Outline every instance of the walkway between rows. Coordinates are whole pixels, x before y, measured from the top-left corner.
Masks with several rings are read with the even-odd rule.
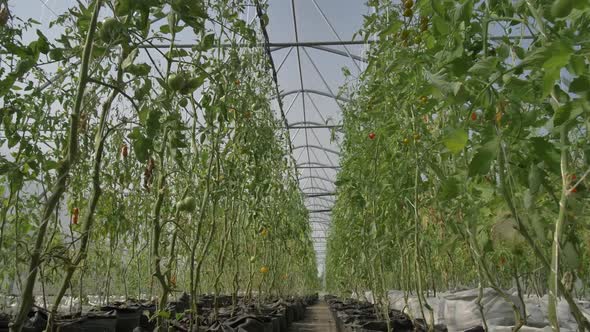
[[[307,307],[304,320],[298,322],[294,322],[290,327],[289,332],[336,332],[336,326],[331,313],[325,301],[320,301],[319,303],[312,306]]]

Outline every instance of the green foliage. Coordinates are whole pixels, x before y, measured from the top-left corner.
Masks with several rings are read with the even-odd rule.
[[[568,274],[588,284],[589,264],[588,229],[588,176],[583,179],[584,186],[571,191],[573,186],[588,170],[589,119],[588,78],[590,55],[586,42],[590,36],[590,4],[586,1],[421,1],[413,7],[413,17],[404,16],[398,4],[376,0],[368,2],[376,12],[367,16],[360,34],[368,38],[377,35],[380,41],[372,45],[367,68],[360,82],[345,88],[343,93],[356,96],[344,112],[344,140],[338,184],[338,196],[333,212],[333,226],[328,243],[327,276],[329,291],[345,293],[370,289],[377,296],[384,296],[388,289],[422,292],[476,285],[510,288],[516,272],[526,288],[533,284],[543,293],[547,290],[551,245],[559,214],[559,195],[566,190],[567,207],[561,243],[559,275]],[[379,139],[368,143],[368,132],[377,132]],[[564,128],[567,136],[565,145],[559,140]],[[568,165],[561,173],[564,157]]]
[[[15,293],[26,277],[23,272],[31,259],[31,247],[39,233],[43,204],[54,189],[57,171],[64,166],[64,154],[70,142],[68,126],[71,118],[77,125],[77,155],[67,178],[65,195],[59,201],[42,248],[39,280],[53,294],[58,290],[69,266],[77,268],[71,283],[67,285],[68,293],[123,295],[137,298],[167,293],[150,285],[164,281],[167,288],[174,291],[254,294],[257,290],[262,297],[306,293],[318,287],[316,264],[307,212],[303,203],[286,143],[290,140],[272,112],[269,100],[274,84],[266,71],[268,59],[262,49],[214,49],[214,45],[228,32],[209,28],[205,20],[224,22],[224,29],[243,32],[249,39],[257,35],[240,18],[246,9],[244,5],[229,6],[227,1],[214,2],[207,8],[202,1],[114,0],[101,8],[104,19],[93,38],[88,78],[78,76],[81,55],[93,10],[80,3],[50,24],[64,33],[51,42],[39,31],[31,44],[20,40],[21,30],[30,28],[34,23],[0,29],[4,64],[0,68],[0,130],[0,146],[8,150],[0,159],[0,258],[6,269],[0,274],[2,293]],[[188,33],[189,26],[199,46],[192,50],[175,47],[175,33]],[[79,119],[71,115],[77,96],[78,82],[87,79]],[[148,42],[165,39],[173,44],[166,52],[142,47]],[[50,72],[41,64],[49,59],[56,62],[57,72]],[[169,311],[158,311],[156,320],[171,318]],[[269,269],[263,276],[249,258]],[[87,248],[80,245],[84,236],[90,236]],[[162,279],[153,273],[156,266],[160,267]],[[100,193],[95,205],[91,200],[95,192]],[[265,237],[259,234],[261,227],[267,229]],[[73,263],[82,251],[81,263]],[[47,85],[45,78],[54,78]]]

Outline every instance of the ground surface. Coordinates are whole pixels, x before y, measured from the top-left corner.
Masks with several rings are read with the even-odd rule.
[[[305,315],[305,319],[301,321],[293,323],[288,331],[292,332],[311,332],[315,331],[322,332],[336,332],[336,326],[329,309],[327,305],[324,301],[320,301],[319,303],[312,306],[307,307]]]

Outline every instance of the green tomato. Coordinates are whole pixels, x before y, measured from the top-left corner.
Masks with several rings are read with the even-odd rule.
[[[112,17],[104,19],[99,35],[101,40],[106,43],[117,43],[122,41],[123,34],[125,30],[125,25]]]
[[[193,91],[194,91],[200,87],[203,83],[203,82],[200,78],[196,77],[193,77],[187,80],[187,86]]]
[[[179,202],[177,205],[178,210],[186,212],[191,212],[195,210],[196,208],[196,200],[192,197],[186,197],[186,198]]]
[[[186,107],[188,105],[188,101],[187,98],[183,98],[179,101],[179,105],[182,107]]]
[[[64,60],[63,59],[63,50],[61,49],[56,49],[58,48],[50,50],[49,55],[50,59],[54,61]]]
[[[27,57],[22,59],[18,62],[16,66],[15,71],[19,76],[21,76],[25,74],[33,68],[36,64],[35,60],[31,58]]]
[[[131,0],[116,0],[115,5],[115,12],[117,16],[124,16],[129,14],[131,10]]]
[[[199,78],[195,77],[191,77],[189,73],[184,72],[179,75],[182,75],[184,79],[184,83],[185,82],[183,87],[180,91],[181,94],[188,95],[193,93],[196,89],[202,85],[202,81]]]
[[[171,74],[168,78],[168,85],[172,90],[173,91],[179,91],[183,89],[186,83],[185,80],[184,76],[179,74]]]
[[[551,8],[551,15],[556,18],[562,18],[567,16],[572,10],[574,6],[574,4],[576,0],[555,0]]]

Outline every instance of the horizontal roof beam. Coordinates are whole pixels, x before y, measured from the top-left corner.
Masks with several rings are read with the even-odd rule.
[[[296,166],[297,169],[340,169],[340,166]]]
[[[308,129],[325,128],[327,129],[338,128],[336,129],[344,127],[341,125],[330,125],[317,122],[307,121],[308,122],[300,121],[299,122],[295,122],[288,124],[288,128],[291,129]]]
[[[349,57],[347,53],[339,50],[322,46],[318,45],[319,46],[308,46],[310,47],[319,50],[339,55],[346,57]],[[367,63],[368,61],[366,58],[352,54],[349,56],[358,61],[359,61]]]
[[[306,162],[308,163],[304,163],[296,164],[295,167],[298,168],[302,169],[317,168],[327,168],[338,169],[341,167],[339,166],[329,165],[327,164],[315,162]]]
[[[372,40],[358,40],[354,41],[318,41],[296,42],[272,42],[268,43],[268,47],[279,49],[289,47],[311,47],[334,46],[357,45],[364,45],[373,43]],[[227,43],[212,45],[216,48],[225,48],[236,47],[240,48],[263,47],[267,47],[266,43],[241,43],[235,44]],[[152,48],[158,48],[165,49],[170,47],[170,43],[164,43],[160,44],[144,44],[139,46],[139,48],[151,49]],[[201,44],[175,44],[175,48],[191,48],[199,46]]]
[[[348,40],[338,41],[333,40],[331,41],[283,42],[270,42],[268,45],[272,51],[289,47],[309,47],[338,54],[342,53],[347,54],[345,52],[325,47],[326,46],[336,46],[359,45],[375,44],[377,42],[373,40]],[[229,43],[223,43],[212,46],[216,48],[226,48],[235,47],[242,48],[265,47],[267,43],[239,43],[235,44]],[[149,49],[157,48],[162,49],[166,49],[170,47],[170,43],[165,43],[155,44],[151,43],[147,44],[139,45],[138,48]],[[534,39],[534,36],[510,36],[506,37],[502,36],[490,36],[489,40],[503,40],[505,37],[511,40],[528,39]],[[201,44],[181,44],[183,43],[173,45],[177,48],[191,48],[199,46]],[[368,59],[352,55],[357,60],[366,62]]]
[[[289,125],[288,128],[289,129],[293,130],[298,129],[338,129],[342,128],[342,125]]]
[[[301,89],[297,90],[293,90],[282,93],[279,96],[282,98],[289,95],[293,94],[302,93],[307,93],[314,94],[327,97],[336,99],[345,102],[349,102],[350,100],[349,98],[333,95],[333,94],[317,90],[311,89]],[[276,96],[271,97],[276,99]]]
[[[318,210],[310,210],[309,213],[329,213],[333,210],[331,209],[322,209]]]
[[[305,196],[309,198],[316,197],[332,196],[336,196],[336,192],[328,192],[324,193],[304,193]]]

